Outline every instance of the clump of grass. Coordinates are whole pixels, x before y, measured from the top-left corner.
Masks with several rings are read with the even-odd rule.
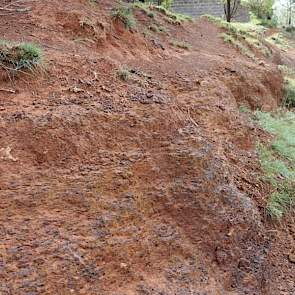
[[[122,67],[117,70],[117,75],[121,80],[125,82],[129,80],[131,74],[129,69],[126,67]]]
[[[295,79],[287,77],[285,78],[284,87],[284,105],[288,108],[294,108],[295,106]]]
[[[128,6],[125,6],[121,5],[113,10],[112,13],[112,18],[118,20],[119,20],[124,24],[126,29],[131,29],[135,27],[136,25],[136,21],[133,14],[133,10],[132,7]]]
[[[261,144],[258,145],[258,151],[261,164],[265,174],[265,176],[272,186],[274,191],[269,198],[266,209],[269,216],[275,219],[279,219],[295,205],[295,114],[292,112],[282,112],[277,114],[273,114],[260,112],[255,113],[256,118],[264,129],[274,135],[274,139],[271,146],[267,147]]]
[[[174,40],[170,42],[171,45],[175,47],[182,48],[180,49],[185,49],[187,50],[191,48],[191,45],[189,43],[182,41],[180,41]]]
[[[290,211],[295,204],[295,197],[294,199],[295,190],[287,186],[287,187],[282,186],[280,190],[280,191],[275,192],[271,195],[268,203],[266,209],[269,216],[273,219],[279,220],[280,219],[284,216],[285,212],[286,212]]]
[[[0,67],[13,73],[25,71],[33,71],[42,65],[43,55],[42,49],[35,44],[26,42],[17,43],[3,40],[0,43]]]

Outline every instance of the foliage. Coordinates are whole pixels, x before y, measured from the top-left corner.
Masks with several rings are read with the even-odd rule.
[[[275,219],[279,219],[289,210],[295,205],[295,125],[295,114],[292,112],[278,112],[277,114],[273,114],[261,112],[256,112],[255,115],[263,129],[271,133],[274,137],[271,146],[267,147],[261,144],[257,146],[261,164],[266,176],[266,180],[270,182],[273,187],[273,192],[268,201],[267,208],[267,212],[269,216]]]
[[[173,4],[174,0],[163,0],[161,4],[161,6],[162,6],[167,9],[170,9],[172,4]]]
[[[126,29],[131,29],[136,26],[136,21],[133,14],[133,10],[132,7],[128,6],[125,6],[121,5],[113,10],[112,13],[112,17],[115,19],[122,21],[125,26]]]
[[[258,19],[271,20],[273,16],[273,10],[274,0],[245,0],[244,2],[245,4],[250,10]]]
[[[12,72],[17,72],[24,71],[28,70],[33,71],[42,64],[42,59],[43,53],[40,47],[32,43],[23,42],[19,43],[10,42],[3,39],[0,43],[0,67],[1,67]]]

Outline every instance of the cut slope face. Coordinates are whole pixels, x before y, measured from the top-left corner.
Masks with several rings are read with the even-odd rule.
[[[132,31],[125,30],[122,24],[111,20],[110,9],[116,5],[113,1],[101,1],[97,4],[90,4],[86,1],[35,1],[30,4],[32,11],[25,15],[7,16],[0,19],[0,30],[5,39],[18,41],[24,38],[38,43],[44,48],[47,59],[47,74],[36,78],[24,75],[13,81],[1,81],[0,168],[0,232],[1,236],[0,259],[0,293],[5,294],[265,294],[278,294],[276,288],[269,283],[275,274],[268,260],[272,240],[266,233],[263,213],[264,197],[269,188],[260,179],[260,170],[254,150],[256,139],[264,136],[239,111],[239,106],[246,105],[253,108],[274,109],[280,101],[282,79],[275,66],[267,60],[258,65],[229,46],[225,45],[219,37],[220,30],[205,20],[190,24],[174,25],[157,11],[152,19],[139,9],[135,13],[139,25]],[[123,67],[129,69],[128,79],[124,82],[119,79],[117,71]],[[153,24],[165,28],[164,33],[148,29]],[[178,47],[171,40],[190,44],[188,49]]]

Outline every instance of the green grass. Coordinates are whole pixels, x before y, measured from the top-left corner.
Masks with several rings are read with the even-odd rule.
[[[125,26],[125,28],[129,30],[135,27],[136,25],[136,21],[133,14],[133,8],[130,6],[126,6],[120,5],[120,6],[114,9],[111,14],[113,19],[120,20]]]
[[[255,116],[262,128],[272,134],[274,138],[270,146],[266,146],[261,144],[258,145],[258,151],[262,167],[264,171],[266,180],[269,181],[273,188],[273,192],[269,198],[266,209],[269,216],[274,219],[279,219],[283,217],[285,213],[289,211],[295,203],[295,113],[288,111],[282,111],[275,114],[266,113],[258,111]]]
[[[288,108],[295,108],[295,70],[285,65],[279,65],[278,67],[284,77],[284,106]]]
[[[33,71],[42,65],[43,61],[43,53],[41,48],[35,44],[26,42],[17,43],[4,40],[0,40],[0,67],[15,73],[25,71]]]
[[[208,15],[204,15],[203,18],[205,18],[219,27],[225,30],[225,32],[221,34],[221,36],[225,42],[233,45],[243,54],[256,61],[255,51],[254,53],[253,49],[255,48],[263,55],[266,57],[270,57],[272,53],[266,45],[264,41],[264,35],[266,28],[262,26],[251,23],[241,23],[237,22],[229,23],[220,18],[215,17]]]
[[[284,88],[284,105],[288,108],[295,108],[295,79],[293,78],[285,77]]]

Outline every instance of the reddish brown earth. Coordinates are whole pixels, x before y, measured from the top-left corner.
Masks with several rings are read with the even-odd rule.
[[[43,46],[47,72],[36,76],[22,75],[13,81],[2,79],[0,85],[0,295],[46,294],[125,295],[133,294],[182,295],[295,294],[294,275],[295,267],[286,257],[294,242],[294,227],[288,233],[269,223],[263,211],[270,187],[260,179],[262,175],[254,146],[258,140],[266,140],[267,136],[244,114],[238,111],[240,105],[267,110],[275,109],[281,101],[282,78],[276,66],[267,60],[257,64],[223,43],[218,36],[221,31],[205,20],[177,26],[168,23],[164,16],[157,14],[155,20],[149,19],[143,12],[137,11],[138,27],[130,33],[118,22],[112,22],[109,11],[115,5],[114,1],[100,1],[95,5],[83,0],[38,1],[28,2],[31,12],[5,15],[0,17],[0,30],[2,39],[34,41]],[[117,69],[125,65],[134,72],[126,83],[117,77]],[[170,44],[171,39],[186,41],[192,45],[189,50],[177,49]],[[146,28],[155,21],[166,27],[167,33],[154,33]]]

